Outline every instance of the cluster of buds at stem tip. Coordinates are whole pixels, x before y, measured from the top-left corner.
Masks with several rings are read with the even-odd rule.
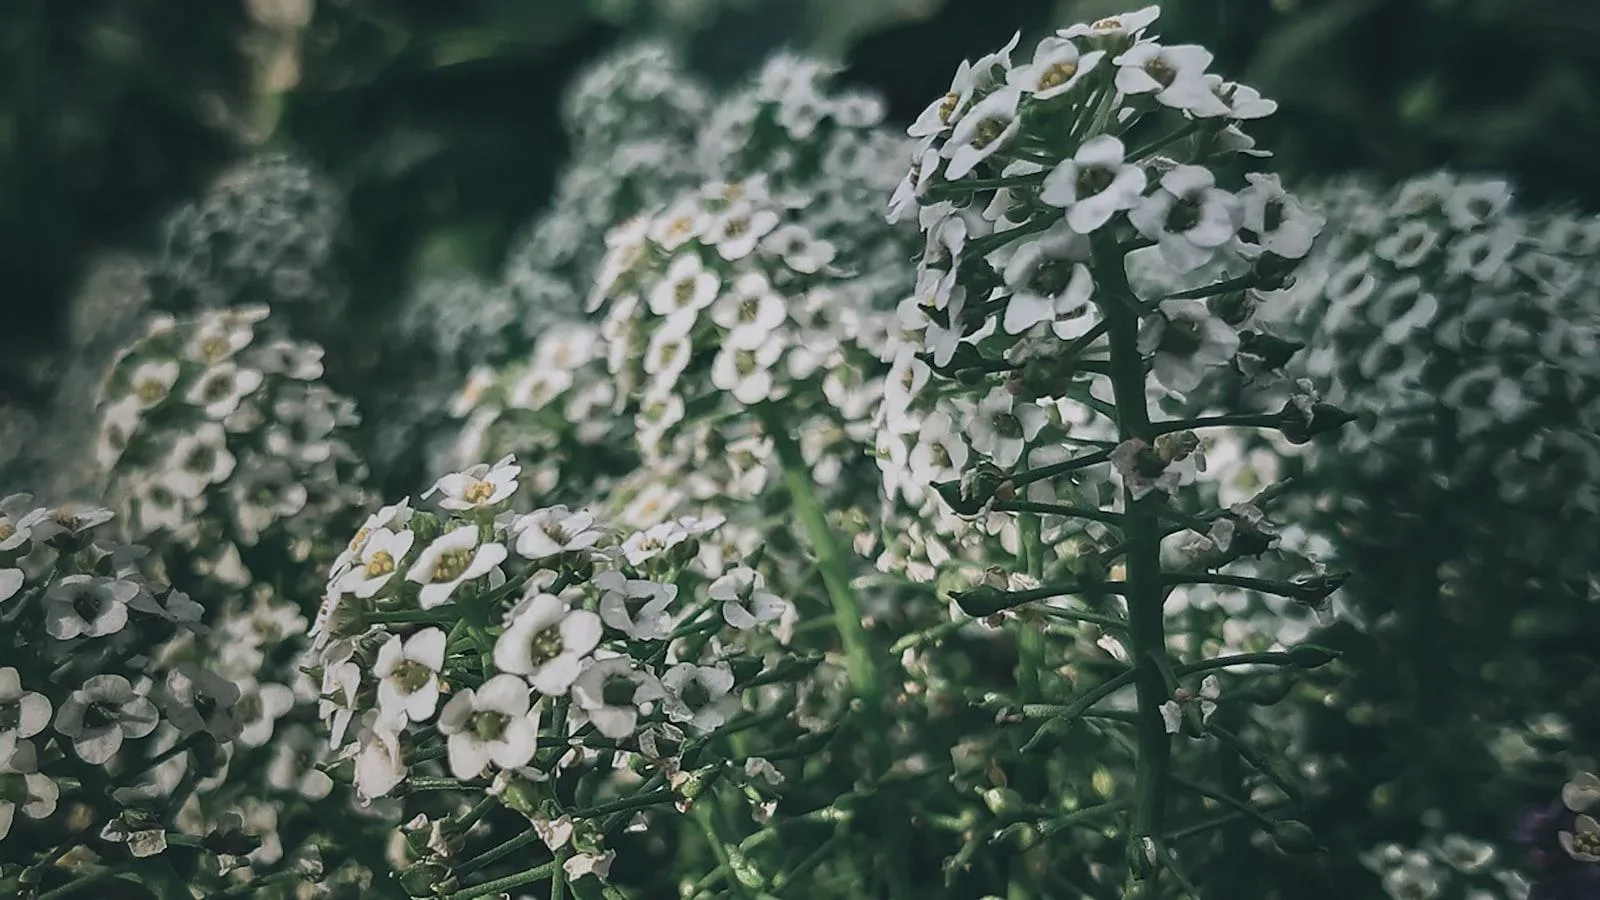
[[[959,516],[976,516],[982,514],[995,502],[1003,502],[1016,498],[1016,491],[1006,473],[991,463],[984,461],[963,472],[960,479],[933,484],[940,497]]]

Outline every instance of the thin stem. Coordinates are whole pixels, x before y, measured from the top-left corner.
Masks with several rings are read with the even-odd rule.
[[[116,874],[116,869],[109,867],[103,867],[91,871],[77,877],[63,885],[38,895],[38,900],[60,900],[82,889],[93,885],[112,877]]]
[[[993,507],[998,511],[1053,515],[1086,519],[1120,526],[1124,520],[1123,514],[1091,507],[1017,500],[997,502]]]
[[[1294,598],[1298,596],[1292,585],[1258,578],[1221,573],[1201,572],[1176,572],[1165,574],[1161,579],[1163,584],[1168,587],[1198,584],[1206,584],[1232,587],[1289,598]]]
[[[542,840],[536,831],[531,828],[455,866],[455,872],[458,876],[467,874],[509,855],[525,847],[530,846]]]
[[[1045,667],[1045,636],[1040,629],[1024,623],[1017,633],[1018,658],[1015,674],[1020,699],[1025,705],[1039,703],[1044,699],[1041,675]],[[1026,511],[1019,517],[1020,541],[1023,561],[1027,574],[1037,581],[1043,577],[1045,551],[1042,539],[1042,524],[1039,512]],[[1014,772],[1016,788],[1025,797],[1045,796],[1049,794],[1045,769],[1024,758],[1020,767]],[[1009,862],[1008,900],[1027,900],[1034,895],[1025,867],[1019,858]]]
[[[985,585],[963,592],[952,592],[952,596],[967,615],[979,618],[990,615],[1031,602],[1061,596],[1068,596],[1086,593],[1092,587],[1074,582],[1018,591],[1004,591]],[[1106,593],[1123,593],[1127,587],[1126,582],[1101,582],[1093,585],[1092,589]]]
[[[1112,452],[1111,448],[1107,448],[1059,463],[1017,473],[1011,476],[1010,481],[1014,487],[1019,488],[1038,481],[1052,478],[1108,461]]]
[[[1021,748],[1024,753],[1029,751],[1050,732],[1063,729],[1107,696],[1135,682],[1139,674],[1138,669],[1129,669],[1091,689],[1067,706],[1043,705],[1023,705],[1022,714],[1025,718],[1044,718],[1048,719]]]
[[[1224,414],[1161,422],[1151,424],[1151,433],[1157,436],[1170,433],[1198,428],[1218,427],[1276,428],[1284,421],[1278,414]]]
[[[507,891],[512,888],[520,887],[547,879],[554,875],[556,867],[554,860],[538,866],[507,876],[458,891],[451,895],[449,900],[473,900]]]
[[[1130,650],[1137,694],[1138,732],[1135,785],[1136,806],[1133,816],[1129,860],[1143,859],[1144,839],[1158,837],[1163,831],[1166,808],[1166,792],[1171,763],[1171,737],[1167,732],[1159,709],[1169,696],[1163,669],[1166,645],[1160,553],[1161,525],[1151,506],[1159,501],[1152,494],[1138,499],[1124,486],[1127,551],[1126,560]],[[1154,436],[1148,415],[1145,365],[1138,347],[1139,318],[1128,306],[1137,300],[1128,284],[1122,255],[1106,252],[1103,244],[1096,252],[1097,272],[1110,295],[1099,305],[1107,322],[1112,368],[1111,380],[1121,439],[1153,442]],[[1156,867],[1140,865],[1137,869],[1154,879]]]
[[[1215,658],[1177,666],[1173,670],[1178,677],[1185,677],[1203,672],[1236,666],[1255,665],[1293,666],[1293,657],[1291,653],[1274,651],[1245,653]]]
[[[847,669],[853,687],[871,709],[876,709],[882,698],[882,687],[869,637],[864,627],[860,605],[849,582],[848,567],[813,489],[810,475],[799,448],[788,428],[778,417],[778,408],[768,405],[761,408],[761,419],[765,430],[772,439],[797,517],[807,533],[817,558],[840,638],[845,646]]]

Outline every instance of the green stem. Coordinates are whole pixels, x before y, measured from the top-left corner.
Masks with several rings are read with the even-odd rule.
[[[531,828],[457,865],[454,870],[458,876],[467,874],[513,853],[523,848],[538,843],[542,838]]]
[[[1017,638],[1018,660],[1015,674],[1020,699],[1025,704],[1041,703],[1044,699],[1041,675],[1044,668],[1046,655],[1045,636],[1040,629],[1028,623],[1022,623]],[[1022,557],[1027,574],[1037,580],[1043,576],[1045,550],[1042,539],[1042,526],[1040,514],[1036,512],[1023,512],[1019,519]],[[1025,797],[1042,797],[1049,793],[1044,776],[1047,771],[1033,760],[1024,758],[1014,774],[1017,790]],[[1020,858],[1009,861],[1008,900],[1028,900],[1035,895],[1026,868]]]
[[[774,405],[764,405],[759,412],[764,429],[773,440],[796,516],[807,533],[818,562],[841,641],[844,645],[848,673],[853,687],[870,710],[876,711],[881,703],[883,691],[870,640],[864,626],[860,605],[850,584],[847,560],[840,550],[813,488],[811,477],[798,445]]]
[[[1144,841],[1161,837],[1165,820],[1167,783],[1171,765],[1171,741],[1159,709],[1169,696],[1163,669],[1166,647],[1160,552],[1161,522],[1151,507],[1160,500],[1153,494],[1136,500],[1124,487],[1127,588],[1130,654],[1134,669],[1139,719],[1134,811],[1128,857],[1135,869],[1154,879],[1156,868],[1145,859]],[[1104,245],[1096,248],[1096,273],[1106,288],[1108,297],[1099,305],[1107,323],[1112,367],[1111,380],[1121,439],[1153,442],[1154,436],[1148,414],[1145,364],[1138,347],[1139,320],[1127,304],[1133,298],[1120,253],[1106,253]]]
[[[557,865],[553,860],[538,866],[507,876],[458,891],[451,895],[449,900],[472,900],[508,891],[513,888],[524,886],[553,877]]]
[[[1129,669],[1104,682],[1080,696],[1076,701],[1066,706],[1031,704],[1024,705],[1021,710],[1023,716],[1030,719],[1043,718],[1048,719],[1022,747],[1022,752],[1028,752],[1051,731],[1060,731],[1088,711],[1101,700],[1120,689],[1134,683],[1140,674],[1137,669]]]
[[[1106,448],[1064,462],[1015,473],[1010,480],[1014,487],[1019,488],[1037,481],[1056,477],[1080,469],[1107,462],[1111,454],[1111,448]]]
[[[1273,651],[1237,654],[1209,659],[1174,667],[1174,674],[1180,678],[1203,672],[1243,665],[1268,665],[1285,667],[1294,665],[1294,656],[1287,652]]]
[[[91,886],[114,876],[116,872],[114,868],[106,867],[94,870],[79,876],[66,884],[38,895],[38,900],[60,900],[84,888]]]
[[[261,891],[279,884],[287,884],[303,879],[302,873],[290,870],[281,872],[255,879],[249,882],[236,885],[212,896],[216,898],[242,897],[258,895]]]
[[[1028,513],[1038,515],[1056,515],[1097,521],[1118,526],[1122,525],[1125,517],[1121,514],[1096,508],[1059,504],[1014,500],[997,502],[993,507],[998,511]]]
[[[1275,429],[1285,420],[1277,414],[1225,414],[1153,423],[1151,427],[1151,433],[1156,436],[1199,428],[1220,427],[1266,428]]]

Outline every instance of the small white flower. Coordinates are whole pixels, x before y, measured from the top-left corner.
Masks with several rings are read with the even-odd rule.
[[[539,594],[532,598],[510,623],[494,645],[494,661],[497,669],[526,677],[540,694],[559,695],[566,693],[581,671],[581,663],[598,645],[602,632],[601,618],[590,610],[569,610],[568,603],[553,595]]]
[[[908,460],[911,478],[917,485],[927,485],[956,478],[965,467],[968,459],[968,448],[948,413],[941,410],[933,413],[924,419],[918,431],[916,444],[911,449]]]
[[[18,742],[10,751],[0,753],[0,783],[7,787],[0,791],[0,841],[8,835],[18,810],[31,819],[45,819],[55,812],[59,797],[59,788],[52,779],[37,770],[37,755],[31,742]]]
[[[80,637],[93,638],[104,637],[121,631],[128,621],[128,604],[139,592],[139,585],[130,581],[78,574],[63,577],[48,588],[45,597],[45,632],[57,640],[69,640]]]
[[[765,276],[759,273],[746,273],[735,280],[731,291],[718,300],[711,309],[711,316],[714,322],[729,332],[725,340],[725,346],[736,349],[754,350],[767,343],[770,337],[788,318],[788,307],[782,295],[774,291]]]
[[[532,560],[543,560],[566,553],[588,551],[594,547],[604,534],[596,525],[595,517],[586,510],[573,511],[561,505],[536,510],[515,520],[509,530],[516,537],[515,549],[520,556]]]
[[[963,178],[979,164],[1004,148],[1020,133],[1022,123],[1017,113],[1022,91],[1013,88],[998,91],[986,97],[970,109],[960,120],[941,152],[949,161],[945,170],[945,179],[953,181]]]
[[[1277,174],[1246,173],[1247,186],[1237,194],[1241,207],[1241,229],[1254,237],[1248,240],[1241,236],[1236,245],[1241,255],[1248,259],[1254,259],[1267,252],[1286,259],[1302,259],[1311,250],[1314,240],[1326,222],[1324,216],[1308,209],[1282,187]]]
[[[1059,37],[1046,37],[1037,45],[1031,63],[1013,69],[1008,77],[1008,83],[1030,93],[1036,101],[1042,101],[1067,93],[1093,71],[1105,55],[1101,50],[1080,54],[1076,45],[1070,40]]]
[[[1224,116],[1231,111],[1229,105],[1214,93],[1204,76],[1213,59],[1212,53],[1197,45],[1163,45],[1153,42],[1138,43],[1112,61],[1118,66],[1115,81],[1117,89],[1127,95],[1153,94],[1158,103],[1202,117]]]
[[[0,759],[8,758],[20,740],[28,739],[38,734],[48,725],[52,711],[50,701],[40,693],[23,690],[17,670],[12,667],[0,668]]]
[[[790,269],[802,274],[815,274],[832,261],[836,254],[836,249],[832,243],[817,238],[804,226],[791,222],[778,228],[762,239],[761,246],[764,252],[781,258]]]
[[[4,603],[19,592],[26,579],[22,570],[14,568],[0,568],[0,603]]]
[[[477,509],[496,505],[510,497],[518,488],[517,478],[521,471],[514,461],[514,456],[508,455],[493,464],[477,464],[464,471],[443,476],[422,496],[426,498],[437,492],[443,495],[438,505],[444,509],[454,511]]]
[[[1563,786],[1561,793],[1562,800],[1567,809],[1580,813],[1588,811],[1600,803],[1600,780],[1595,774],[1586,771],[1578,773]],[[4,697],[4,679],[0,676],[0,698]]]
[[[380,648],[373,672],[379,679],[377,693],[380,714],[393,718],[399,716],[414,722],[422,722],[432,717],[436,709],[439,695],[439,673],[443,669],[446,649],[446,635],[441,629],[429,627],[403,639],[397,635],[393,636]]]
[[[1119,139],[1111,135],[1100,135],[1085,142],[1070,159],[1058,164],[1044,180],[1040,197],[1042,202],[1065,209],[1068,225],[1079,234],[1089,235],[1107,223],[1117,212],[1134,208],[1140,201],[1148,179],[1142,168],[1124,162],[1125,147]]]
[[[1091,43],[1116,45],[1129,42],[1136,38],[1160,16],[1159,6],[1152,5],[1137,11],[1103,18],[1090,23],[1078,23],[1056,32],[1060,36],[1066,38],[1087,38]]]
[[[177,381],[180,373],[180,365],[174,360],[163,360],[142,363],[136,367],[130,377],[131,394],[140,409],[149,409],[157,405],[166,398]]]
[[[358,564],[343,575],[337,583],[337,590],[364,599],[372,597],[389,582],[410,551],[415,540],[415,533],[409,530],[394,531],[381,527],[371,531],[364,540],[358,559]]]
[[[568,857],[562,864],[564,874],[569,882],[574,882],[586,876],[593,876],[603,881],[608,878],[610,868],[616,856],[616,850],[607,850],[602,853],[577,852]]]
[[[451,698],[441,711],[438,725],[440,732],[447,736],[447,755],[452,774],[460,780],[479,778],[491,763],[502,769],[514,769],[527,765],[537,749],[538,708],[531,705],[528,686],[523,680],[512,675],[501,674],[490,678],[478,689],[465,688]]]
[[[624,739],[634,732],[639,714],[648,711],[651,703],[665,699],[666,692],[658,680],[649,672],[639,667],[627,656],[592,661],[572,685],[572,696],[579,708],[583,709],[600,733],[614,740]]]
[[[1139,348],[1142,353],[1154,353],[1153,370],[1158,381],[1173,392],[1186,393],[1198,386],[1208,368],[1222,365],[1232,359],[1239,347],[1239,337],[1232,327],[1213,315],[1203,301],[1191,299],[1169,299],[1160,303],[1160,314],[1146,318],[1140,325]]]
[[[1157,241],[1162,258],[1176,272],[1187,273],[1209,262],[1220,248],[1235,237],[1240,206],[1232,194],[1216,188],[1213,172],[1202,166],[1178,165],[1161,177],[1159,189],[1128,213],[1129,222],[1143,235]]]
[[[71,741],[75,752],[83,761],[92,765],[102,765],[114,757],[126,739],[141,739],[154,731],[160,719],[155,705],[122,675],[102,674],[90,677],[65,700],[55,719],[55,729]]]
[[[277,721],[289,712],[295,704],[295,690],[285,685],[271,682],[242,686],[240,700],[234,711],[240,730],[237,740],[246,747],[262,747],[273,738]]]
[[[734,674],[724,662],[711,666],[704,666],[683,662],[673,666],[662,675],[660,680],[667,693],[664,703],[665,712],[674,722],[687,723],[697,734],[705,734],[720,728],[740,708],[741,702],[737,695],[730,693],[734,685]]]
[[[346,733],[354,715],[357,695],[361,682],[361,668],[354,662],[347,661],[341,663],[328,665],[323,674],[318,714],[328,732],[330,749],[337,749],[343,744]]]
[[[1072,230],[1065,222],[1059,222],[1037,237],[1017,246],[1003,270],[1004,282],[1011,292],[1002,321],[1002,327],[1007,334],[1022,334],[1041,322],[1067,322],[1084,317],[1094,286],[1089,269],[1084,263],[1089,257],[1088,239]]]
[[[234,472],[236,459],[227,449],[226,436],[221,425],[215,422],[207,422],[188,434],[180,435],[174,443],[168,467],[165,474],[165,483],[182,496],[191,499],[197,498],[211,485],[223,482]]]
[[[677,522],[662,522],[633,534],[624,540],[621,546],[624,558],[631,566],[637,567],[688,540],[691,536],[689,532]]]
[[[785,349],[784,343],[775,335],[770,335],[765,342],[753,349],[737,349],[730,345],[723,347],[714,358],[711,373],[711,380],[714,386],[729,393],[742,404],[752,405],[775,396],[776,383],[773,369]]]
[[[613,570],[597,573],[591,582],[599,591],[599,616],[605,625],[626,635],[633,640],[661,640],[671,632],[672,618],[668,610],[677,597],[678,589],[675,584],[662,584],[647,580],[628,579],[620,572]]]
[[[1558,834],[1558,840],[1563,848],[1571,858],[1579,862],[1590,863],[1600,862],[1600,824],[1592,817],[1586,814],[1580,814],[1575,819],[1573,831],[1562,830]]]
[[[717,298],[722,283],[717,274],[705,268],[698,254],[690,252],[678,255],[669,266],[665,276],[648,295],[648,305],[651,312],[658,316],[665,317],[686,313],[691,314],[707,307]]]
[[[202,669],[193,663],[187,662],[178,665],[169,672],[166,680],[163,706],[169,722],[185,735],[206,732],[221,741],[233,740],[240,728],[234,718],[234,709],[241,698],[238,685],[207,669]]]
[[[616,237],[608,234],[607,243],[616,246],[625,246],[648,234],[649,239],[663,249],[669,252],[710,231],[716,223],[713,217],[695,200],[684,198],[653,220],[633,223],[631,229],[624,227],[612,230]]]
[[[385,717],[370,711],[368,724],[358,739],[353,779],[353,783],[358,799],[365,804],[387,795],[405,779],[407,773],[399,737],[406,724],[404,717]]]
[[[241,368],[232,361],[217,363],[200,375],[185,396],[185,402],[202,408],[207,417],[216,420],[225,419],[237,410],[242,400],[260,387],[263,380],[262,373],[256,370]]]
[[[329,581],[334,582],[361,556],[370,537],[375,530],[392,526],[396,529],[403,528],[409,521],[412,512],[408,497],[396,504],[385,506],[369,516],[334,562],[331,571]]]
[[[318,767],[326,755],[325,748],[312,730],[302,725],[294,725],[283,732],[274,743],[274,755],[266,770],[267,784],[278,790],[296,793],[309,800],[319,800],[331,794],[334,784],[332,778]]]
[[[760,573],[746,566],[738,566],[715,580],[708,589],[708,597],[721,602],[723,618],[732,628],[744,630],[779,619],[789,607],[786,601],[765,589],[765,579]]]
[[[1044,408],[1032,403],[1017,404],[1013,395],[1003,387],[995,386],[981,401],[969,425],[973,448],[991,457],[997,466],[1008,468],[1016,464],[1020,458],[1025,444],[1036,437],[1048,421]]]
[[[724,260],[732,262],[743,258],[751,253],[762,238],[779,225],[779,217],[773,210],[756,208],[748,201],[739,201],[732,204],[716,218],[706,237]]]
[[[418,602],[423,609],[431,609],[447,602],[460,584],[487,575],[506,559],[507,551],[503,545],[495,542],[480,544],[478,526],[463,525],[434,540],[419,556],[406,575],[406,580],[423,585],[419,593]]]

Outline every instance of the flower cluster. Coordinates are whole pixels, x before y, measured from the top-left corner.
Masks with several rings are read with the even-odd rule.
[[[205,578],[224,585],[277,584],[295,597],[296,578],[315,577],[317,540],[330,528],[342,527],[361,503],[364,466],[348,443],[348,432],[359,420],[352,404],[321,385],[322,351],[318,346],[259,334],[267,310],[258,306],[208,311],[183,322],[164,317],[153,319],[145,336],[124,350],[108,373],[102,389],[97,457],[109,480],[108,497],[124,517],[121,525],[130,536],[157,548],[172,578]]]
[[[672,518],[638,531],[615,529],[580,507],[550,506],[519,514],[510,510],[520,486],[520,467],[509,457],[441,477],[424,495],[439,512],[416,509],[408,498],[372,514],[331,569],[322,607],[312,627],[311,672],[320,679],[322,728],[360,797],[370,800],[444,784],[462,796],[461,814],[488,796],[525,817],[562,861],[566,877],[605,876],[612,855],[597,816],[571,807],[553,788],[556,775],[594,783],[585,791],[650,795],[637,809],[673,802],[687,810],[708,774],[719,778],[735,769],[731,760],[691,775],[684,766],[703,755],[720,728],[741,714],[744,689],[764,680],[758,637],[787,615],[791,604],[773,593],[753,565],[735,561],[716,571],[701,566],[699,545],[720,525],[716,519]],[[453,883],[454,851],[429,844],[410,855],[408,890]]]
[[[177,312],[228,306],[283,305],[280,316],[300,322],[323,324],[335,321],[343,299],[332,279],[332,256],[343,213],[338,193],[318,174],[290,156],[268,155],[248,162],[223,174],[204,198],[172,213],[163,224],[161,250],[151,262],[151,282],[157,307]]]
[[[1421,846],[1412,848],[1393,843],[1385,843],[1361,855],[1361,863],[1380,878],[1385,895],[1396,900],[1524,900],[1531,898],[1529,882],[1520,873],[1502,866],[1493,844],[1456,833],[1429,837]]]
[[[1190,405],[1227,368],[1259,377],[1278,373],[1296,350],[1256,325],[1255,314],[1310,251],[1325,218],[1287,192],[1274,175],[1254,171],[1226,182],[1242,158],[1263,157],[1242,127],[1276,108],[1254,90],[1209,72],[1212,54],[1198,46],[1164,44],[1150,34],[1159,10],[1151,8],[1059,30],[1016,61],[1017,41],[959,68],[948,93],[930,104],[908,131],[918,141],[910,168],[889,202],[889,217],[916,220],[926,237],[913,292],[895,310],[876,446],[886,495],[917,512],[880,556],[879,567],[929,581],[971,618],[1017,624],[1017,688],[985,699],[1003,724],[1045,719],[1019,751],[1054,740],[1103,701],[1137,733],[1137,763],[1118,773],[1131,797],[1126,859],[1136,879],[1182,869],[1163,832],[1177,806],[1165,774],[1198,757],[1190,738],[1211,738],[1247,759],[1282,742],[1266,717],[1241,717],[1229,707],[1280,680],[1285,691],[1335,656],[1303,641],[1317,621],[1326,624],[1343,577],[1317,561],[1318,541],[1267,519],[1276,492],[1263,483],[1241,492],[1236,471],[1207,476],[1213,429],[1267,429],[1298,445],[1349,420],[1302,382],[1276,410],[1197,415]],[[1274,778],[1275,796],[1259,803],[1266,838],[1285,850],[1315,846],[1306,828],[1291,817],[1301,792]],[[1136,290],[1130,271],[1152,268],[1184,287]],[[937,673],[944,665],[918,652],[914,669]],[[1075,685],[1071,702],[1056,703],[1062,674]],[[1228,614],[1248,612],[1252,624],[1227,629]],[[936,623],[921,630],[932,639],[950,630]]]
[[[1580,771],[1564,785],[1558,799],[1547,806],[1530,810],[1522,816],[1515,834],[1516,841],[1527,848],[1525,863],[1532,874],[1534,882],[1530,900],[1582,900],[1600,893],[1600,827],[1593,814],[1600,809],[1600,781],[1592,772]]]

